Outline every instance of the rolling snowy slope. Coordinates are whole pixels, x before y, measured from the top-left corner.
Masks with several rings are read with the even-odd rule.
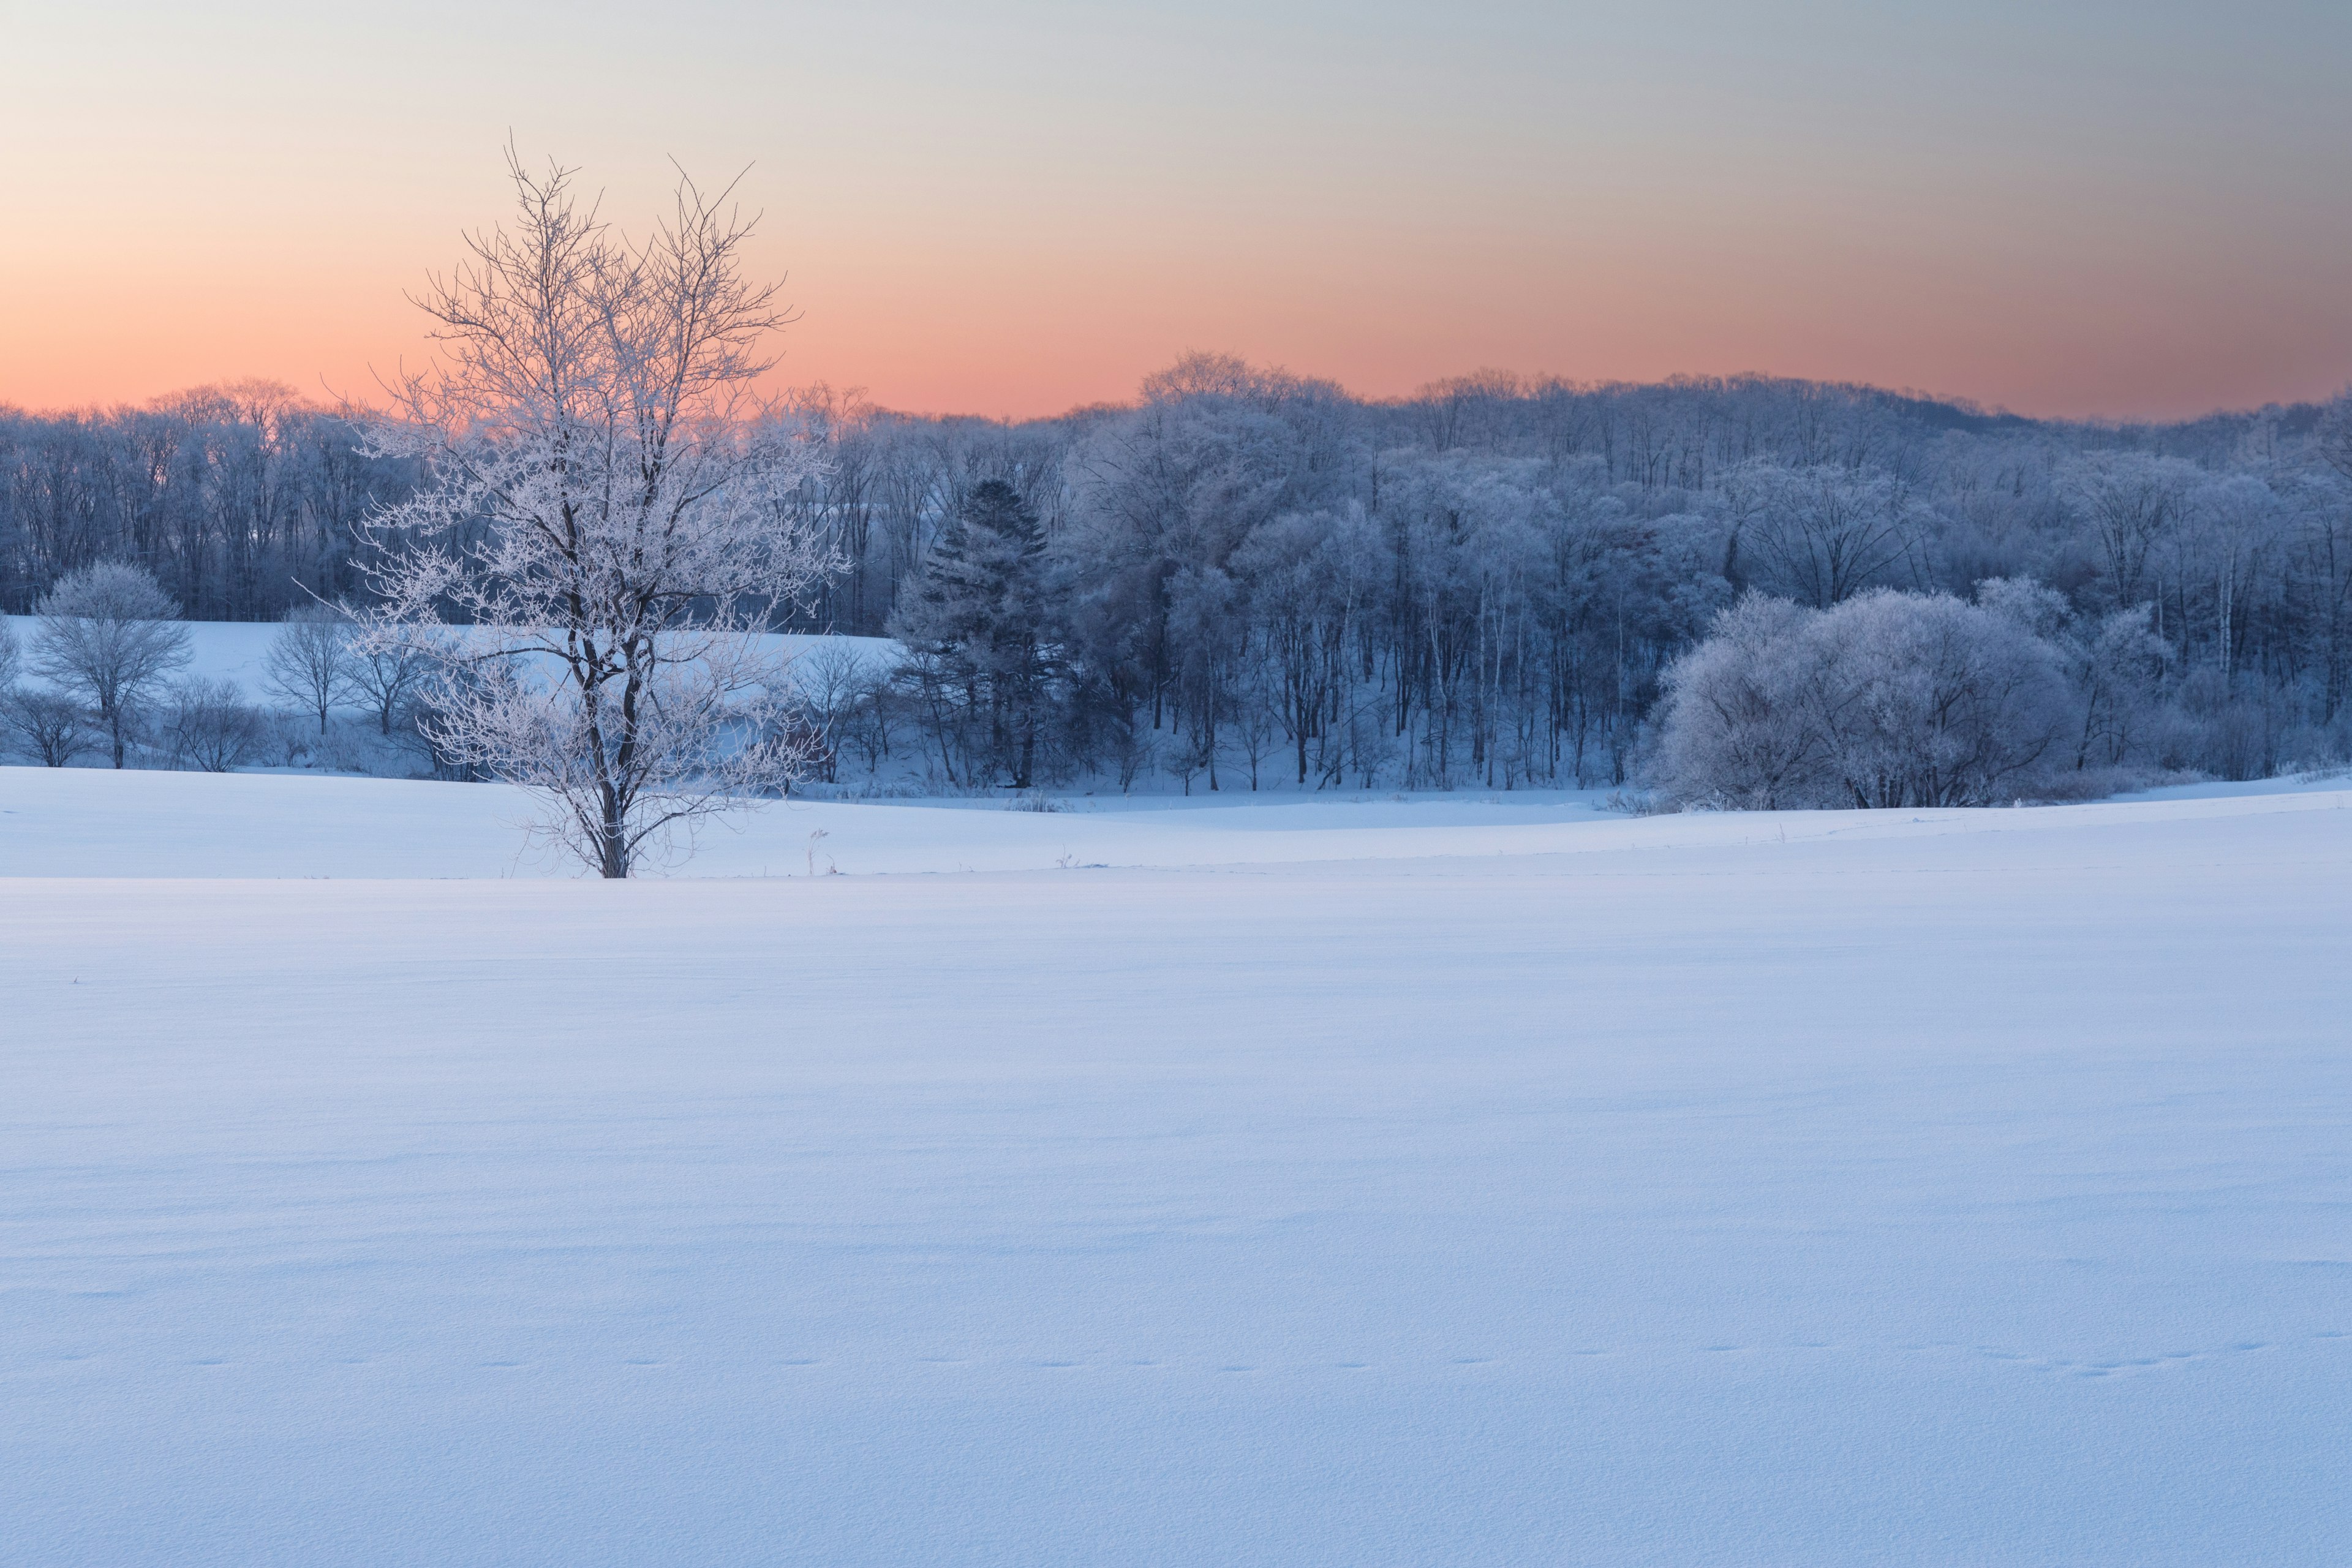
[[[190,662],[176,676],[226,680],[236,686],[247,700],[267,706],[275,703],[264,682],[264,658],[280,628],[276,623],[188,622]],[[772,650],[794,657],[824,646],[847,647],[877,660],[890,658],[897,646],[887,639],[866,637],[826,637],[775,634],[762,639]],[[13,629],[22,648],[30,650],[39,620],[30,616],[0,616],[0,620]]]
[[[1378,805],[1055,816],[863,805],[771,812],[676,879],[625,884],[512,879],[494,790],[307,778],[71,774],[81,799],[15,769],[0,775],[0,1560],[54,1564],[1421,1564],[2336,1563],[2352,1556],[2352,1183],[2345,953],[2352,932],[2352,814],[2327,792],[2028,811],[1609,820],[1573,805]],[[772,854],[800,872],[810,822],[851,871],[1052,865],[1063,834],[1108,869],[728,879]]]

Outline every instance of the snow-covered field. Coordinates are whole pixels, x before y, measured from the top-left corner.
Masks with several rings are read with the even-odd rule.
[[[1572,799],[1331,802],[1059,814],[835,804],[771,808],[668,879],[602,885],[517,859],[502,791],[354,779],[0,771],[0,1561],[46,1564],[1419,1564],[2336,1563],[2352,1558],[2352,812],[2333,786],[2039,810],[1615,818]]]

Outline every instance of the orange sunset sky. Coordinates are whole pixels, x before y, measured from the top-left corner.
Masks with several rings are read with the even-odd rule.
[[[1383,396],[1481,365],[1590,380],[1753,371],[1921,388],[2043,415],[2172,416],[2328,395],[2352,375],[2352,8],[2337,5],[740,5],[301,6],[226,1],[208,7],[0,5],[14,69],[0,106],[8,242],[0,251],[0,403],[37,409],[138,400],[208,381],[268,376],[318,396],[371,390],[370,370],[420,352],[417,317],[402,294],[457,255],[459,231],[503,216],[502,146],[576,163],[625,226],[655,212],[675,158],[765,211],[758,258],[802,311],[779,377],[856,386],[902,409],[1026,416],[1130,395],[1139,376],[1189,348],[1230,350]]]

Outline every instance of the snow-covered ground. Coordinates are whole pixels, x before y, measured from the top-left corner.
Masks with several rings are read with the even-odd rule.
[[[835,804],[771,808],[668,879],[604,885],[517,864],[502,791],[359,779],[0,771],[0,1561],[48,1564],[1419,1564],[2336,1563],[2352,1557],[2352,795],[2333,788],[1995,812],[1612,817],[1574,800],[1332,803],[1055,814]]]
[[[1052,797],[1052,811],[1018,810],[1019,801],[777,802],[704,828],[692,858],[646,873],[696,878],[1225,867],[1712,849],[1823,842],[2043,834],[2092,827],[2341,809],[2352,793],[2338,781],[2283,792],[2265,785],[2201,786],[2179,797],[2031,809],[1681,814],[1636,818],[1601,808],[1597,794],[1228,797]],[[502,786],[267,773],[208,774],[0,767],[0,877],[220,878],[578,878],[578,865],[534,848],[523,830],[535,810],[523,793]]]

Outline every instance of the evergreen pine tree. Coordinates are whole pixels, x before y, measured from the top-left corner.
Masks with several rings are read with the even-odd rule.
[[[966,741],[977,763],[1004,774],[1014,787],[1029,788],[1034,779],[1038,742],[1052,699],[1055,648],[1047,626],[1045,535],[1035,512],[1011,485],[992,479],[975,486],[958,507],[901,597],[889,623],[890,633],[930,662],[964,711],[972,731]]]

